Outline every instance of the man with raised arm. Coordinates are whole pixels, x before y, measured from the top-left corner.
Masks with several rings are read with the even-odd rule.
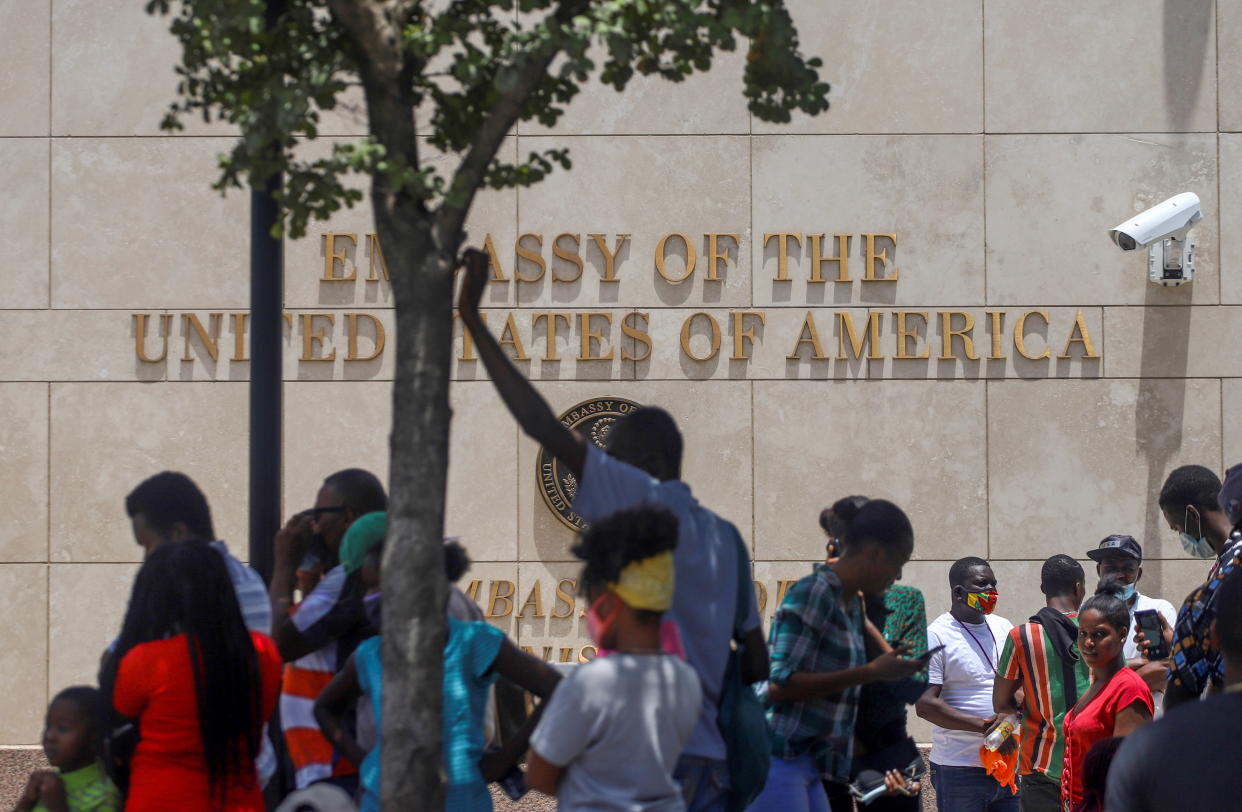
[[[667,615],[678,627],[687,659],[702,681],[702,713],[675,770],[689,812],[723,809],[729,784],[725,744],[717,726],[717,709],[732,641],[736,640],[743,651],[743,679],[760,682],[768,677],[768,659],[749,572],[739,573],[739,564],[750,567],[737,528],[697,502],[688,485],[681,481],[682,438],[670,414],[659,408],[641,408],[617,420],[608,432],[606,452],[564,425],[526,378],[514,367],[480,317],[478,305],[489,276],[487,255],[471,249],[464,256],[464,274],[458,312],[495,387],[524,432],[570,469],[579,482],[573,510],[589,522],[642,503],[660,503],[677,517],[680,526],[674,556],[675,587],[672,606]],[[735,630],[740,577],[746,579],[744,622]]]

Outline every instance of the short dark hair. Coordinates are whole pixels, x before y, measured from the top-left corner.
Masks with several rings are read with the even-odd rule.
[[[93,686],[83,685],[78,685],[63,689],[54,696],[49,704],[49,708],[58,702],[65,701],[70,702],[76,706],[78,713],[89,720],[92,732],[96,729],[99,715],[102,708],[100,690]]]
[[[619,458],[632,462],[654,457],[660,462],[664,474],[671,477],[680,477],[683,452],[683,439],[674,419],[666,410],[658,407],[642,407],[619,418],[610,428],[606,445],[610,452],[616,451]],[[660,472],[647,470],[647,472],[657,476]]]
[[[905,550],[913,545],[914,535],[910,520],[901,508],[889,501],[881,499],[867,499],[863,497],[848,497],[835,502],[832,508],[834,519],[840,523],[842,548],[842,554],[846,555],[867,545],[878,545],[888,550]]]
[[[1215,593],[1214,602],[1216,613],[1216,631],[1222,651],[1232,660],[1242,661],[1242,579],[1236,571],[1225,578]]]
[[[970,577],[973,570],[980,567],[990,568],[989,562],[981,558],[973,556],[969,556],[958,559],[950,566],[948,577],[950,587],[963,585]]]
[[[1099,612],[1107,623],[1115,628],[1124,636],[1129,628],[1130,624],[1130,614],[1128,606],[1119,596],[1124,585],[1116,575],[1110,575],[1101,580],[1094,595],[1086,600],[1081,607],[1079,613],[1080,617],[1088,611],[1093,610]]]
[[[1080,563],[1068,555],[1064,554],[1057,554],[1047,559],[1041,569],[1041,587],[1044,594],[1049,597],[1063,596],[1073,594],[1075,583],[1085,583],[1085,571]]]
[[[678,535],[678,518],[662,505],[641,504],[633,507],[617,511],[592,524],[580,533],[578,541],[571,547],[571,552],[584,563],[579,586],[583,592],[618,581],[623,569],[634,561],[640,561],[676,547]]]
[[[469,568],[472,562],[466,550],[456,539],[445,541],[443,554],[445,563],[445,572],[447,580],[450,584],[458,582]]]
[[[216,539],[207,501],[203,493],[189,477],[180,472],[164,471],[143,481],[126,496],[125,503],[126,513],[132,519],[140,513],[152,529],[167,540],[177,522],[184,524],[192,537],[208,540]]]
[[[1179,509],[1191,504],[1202,511],[1219,511],[1218,497],[1222,484],[1220,479],[1212,470],[1200,465],[1185,465],[1175,469],[1168,475],[1158,498],[1158,504],[1163,509],[1168,508]]]
[[[351,468],[336,472],[325,478],[323,485],[331,487],[341,499],[343,504],[360,516],[368,513],[387,511],[388,501],[382,484],[376,476],[368,471],[358,468]]]

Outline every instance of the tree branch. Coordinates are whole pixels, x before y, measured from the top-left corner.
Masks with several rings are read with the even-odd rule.
[[[435,235],[437,247],[451,258],[456,254],[464,222],[477,192],[483,182],[487,168],[495,156],[503,139],[518,119],[527,100],[543,78],[551,63],[560,51],[559,44],[543,49],[532,50],[522,54],[511,67],[498,73],[495,83],[500,92],[497,104],[477,132],[462,162],[454,174],[452,182],[443,202],[436,213]],[[564,26],[590,5],[589,0],[563,0],[549,19],[559,26]]]
[[[354,41],[361,70],[373,72],[376,76],[393,82],[401,75],[404,65],[401,31],[405,21],[413,15],[418,5],[418,0],[327,0],[330,10]]]

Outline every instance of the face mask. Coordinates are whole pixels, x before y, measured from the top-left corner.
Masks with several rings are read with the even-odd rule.
[[[599,605],[608,596],[606,592],[598,598],[587,611],[586,619],[588,635],[598,647],[603,647],[603,641],[616,617],[619,606],[614,610],[611,616],[604,618],[599,615]]]
[[[1135,596],[1137,589],[1137,584],[1127,584],[1122,586],[1117,594],[1118,598],[1123,601],[1127,601]]]
[[[365,595],[363,599],[363,605],[365,614],[371,626],[378,631],[381,627],[382,615],[381,597],[383,593],[378,592]]]
[[[966,593],[966,605],[986,615],[989,615],[995,610],[998,599],[998,593],[996,589],[991,589],[983,591]]]
[[[1205,537],[1200,535],[1197,539],[1184,531],[1178,534],[1182,545],[1187,554],[1201,559],[1210,559],[1215,557],[1215,551]],[[1188,509],[1184,517],[1184,527],[1188,528],[1188,520],[1189,514]],[[1200,534],[1202,532],[1201,519],[1195,513]]]

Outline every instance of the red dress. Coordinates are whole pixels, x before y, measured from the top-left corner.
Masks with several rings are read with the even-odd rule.
[[[140,740],[134,755],[126,810],[183,810],[193,812],[221,809],[260,812],[265,806],[253,762],[228,780],[223,807],[212,803],[206,761],[201,739],[196,693],[186,637],[179,636],[138,645],[126,654],[119,666],[113,700],[118,713],[139,720]],[[267,635],[251,632],[261,674],[263,720],[271,716],[279,693],[281,659],[274,643]]]
[[[1147,684],[1132,669],[1123,667],[1110,678],[1108,682],[1086,707],[1069,710],[1064,721],[1065,743],[1061,784],[1062,809],[1071,810],[1082,801],[1084,792],[1082,773],[1087,753],[1096,742],[1112,736],[1117,714],[1140,700],[1150,713],[1154,713],[1153,698]]]

